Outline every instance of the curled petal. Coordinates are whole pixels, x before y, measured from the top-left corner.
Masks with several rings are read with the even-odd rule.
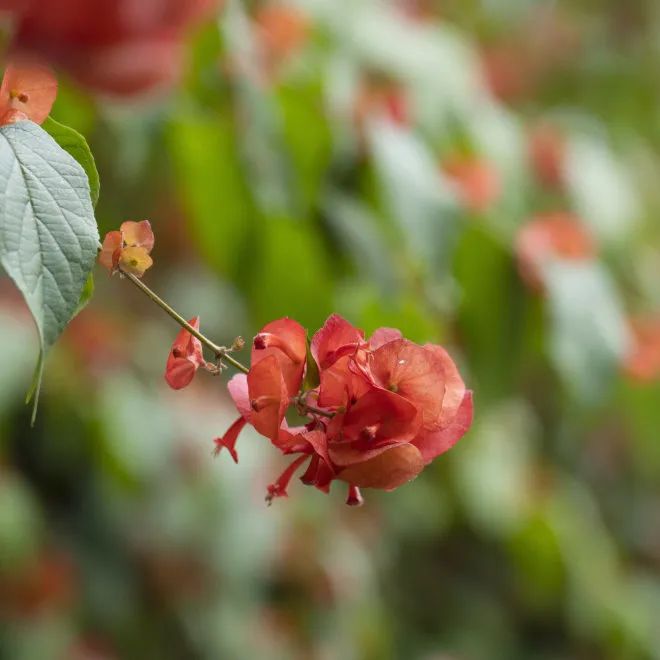
[[[198,368],[204,364],[203,352],[201,342],[184,328],[178,334],[171,348],[166,367],[165,378],[172,389],[181,389],[187,386],[192,380]],[[195,317],[188,322],[192,327],[199,331],[199,317]]]
[[[302,455],[293,461],[284,471],[276,481],[268,486],[266,500],[270,506],[273,499],[287,496],[287,488],[290,481],[297,469],[308,459],[308,455]]]
[[[244,417],[239,417],[228,429],[223,436],[214,440],[215,444],[214,454],[217,456],[223,447],[227,449],[235,463],[238,463],[238,456],[235,447],[239,435],[248,421]]]
[[[11,110],[23,113],[31,120],[40,124],[47,118],[57,95],[57,81],[51,69],[43,64],[27,61],[18,61],[7,65],[0,89],[0,113],[4,115]]]
[[[354,486],[365,488],[375,488],[387,490],[392,490],[415,478],[424,467],[424,463],[421,455],[417,448],[409,444],[403,444],[391,448],[364,462],[349,466],[340,472],[338,478]]]
[[[142,277],[145,271],[153,265],[153,261],[145,248],[139,247],[125,247],[120,253],[118,262],[121,269],[126,272],[138,277]]]
[[[328,368],[341,357],[354,352],[364,339],[364,333],[337,314],[332,314],[326,321],[321,329],[316,332],[311,341],[310,350],[318,365],[321,370]]]
[[[155,240],[149,220],[144,220],[139,222],[131,221],[127,221],[123,222],[120,228],[123,240],[126,246],[133,247],[140,247],[145,249],[148,254],[153,248]]]
[[[167,365],[165,375],[165,380],[171,388],[177,390],[182,389],[189,385],[193,379],[197,370],[197,366],[186,358],[173,358],[171,355]]]
[[[263,327],[258,336],[269,336],[268,345],[261,347],[260,343],[252,347],[251,362],[253,367],[261,361],[271,356],[275,356],[280,365],[281,371],[290,396],[296,395],[301,385],[306,361],[307,347],[306,331],[300,324],[290,318],[284,318],[272,322]]]

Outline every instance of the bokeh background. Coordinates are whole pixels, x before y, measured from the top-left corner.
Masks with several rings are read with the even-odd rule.
[[[23,402],[38,349],[31,321],[11,284],[2,279],[0,303],[0,656],[11,660],[240,658],[332,660],[406,658],[426,660],[539,659],[615,660],[660,657],[660,172],[660,5],[654,0],[300,0],[251,2],[191,0],[16,0],[2,3],[4,52],[26,49],[48,58],[58,70],[61,91],[52,116],[85,134],[96,157],[103,185],[97,215],[102,234],[128,219],[150,218],[156,234],[155,264],[144,280],[189,318],[199,313],[204,331],[218,342],[252,336],[265,322],[288,314],[313,331],[335,310],[368,332],[381,325],[396,326],[413,340],[440,342],[450,350],[475,394],[475,422],[468,436],[411,483],[390,494],[368,492],[362,509],[346,508],[343,491],[324,494],[293,482],[288,497],[266,508],[263,495],[284,461],[263,437],[243,432],[237,467],[227,454],[212,458],[213,441],[235,417],[221,378],[200,374],[185,392],[168,391],[162,373],[177,327],[127,283],[98,270],[95,298],[71,325],[48,361],[39,416],[33,429]],[[520,275],[517,235],[530,219],[547,212],[572,213],[597,243],[596,257],[556,261],[536,287]]]

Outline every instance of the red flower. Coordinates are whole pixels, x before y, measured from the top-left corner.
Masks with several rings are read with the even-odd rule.
[[[175,390],[183,388],[190,384],[198,368],[206,364],[203,355],[202,345],[200,341],[183,328],[178,334],[172,346],[167,362],[165,373],[165,379],[170,387]],[[188,322],[194,329],[199,331],[200,324],[199,317],[195,317]]]
[[[309,20],[305,14],[293,5],[279,4],[272,3],[261,6],[255,14],[256,38],[261,50],[262,65],[267,78],[272,79],[291,56],[303,46],[308,38],[310,30]]]
[[[543,290],[543,265],[554,258],[572,261],[590,260],[596,256],[596,242],[587,229],[576,216],[565,212],[557,212],[539,215],[523,225],[518,234],[516,242],[516,249],[521,275],[528,285],[535,290]]]
[[[9,63],[5,70],[0,89],[0,125],[27,119],[40,124],[47,118],[57,95],[57,81],[49,67],[35,61],[24,59]]]
[[[420,346],[402,338],[399,330],[380,328],[366,341],[362,332],[337,315],[332,315],[311,340],[310,352],[320,370],[320,386],[306,392],[300,392],[306,352],[302,327],[287,318],[270,324],[255,338],[252,363],[248,376],[236,376],[229,382],[229,389],[240,415],[224,436],[216,440],[216,452],[226,446],[236,461],[235,443],[239,432],[248,422],[285,454],[298,454],[277,480],[269,486],[267,500],[286,495],[289,483],[295,472],[307,464],[300,480],[327,493],[333,479],[349,484],[347,504],[361,504],[360,487],[391,490],[414,478],[429,462],[452,447],[469,428],[472,420],[472,393],[467,391],[455,364],[443,348],[433,345]],[[292,428],[287,425],[285,415],[290,404],[309,420],[304,426]]]
[[[137,277],[141,277],[147,269],[151,267],[153,261],[149,255],[154,245],[154,236],[149,221],[145,220],[140,222],[128,221],[122,223],[119,231],[112,231],[105,236],[99,256],[99,262],[112,273],[120,269],[125,272],[131,273]]]

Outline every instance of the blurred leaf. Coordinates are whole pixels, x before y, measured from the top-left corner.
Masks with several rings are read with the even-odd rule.
[[[627,349],[629,339],[627,326],[622,313],[622,307],[613,283],[605,269],[597,262],[581,263],[557,262],[547,264],[544,278],[548,291],[549,310],[551,323],[550,353],[556,365],[572,392],[584,401],[594,403],[605,394]]]
[[[366,206],[361,202],[338,192],[332,191],[325,198],[323,207],[332,231],[344,252],[350,255],[355,266],[362,279],[372,282],[385,294],[391,297],[397,293],[397,278],[391,253],[378,227],[377,221]]]
[[[255,248],[251,265],[251,279],[249,301],[259,326],[282,316],[290,316],[312,331],[319,327],[332,310],[332,284],[326,263],[323,247],[314,228],[303,223],[284,219],[269,219],[264,221],[259,233],[260,243]]]
[[[579,136],[572,139],[569,143],[565,167],[568,187],[577,211],[591,227],[596,235],[603,241],[620,241],[633,230],[638,220],[639,210],[636,193],[633,187],[627,170],[615,158],[605,143],[597,139],[584,136]]]
[[[291,157],[295,172],[295,184],[294,189],[299,201],[299,214],[306,215],[317,202],[330,160],[332,138],[328,124],[324,116],[323,98],[318,85],[300,85],[279,88],[277,98],[282,116],[282,127],[285,142]]]
[[[379,177],[382,195],[392,216],[399,225],[401,235],[414,255],[425,263],[430,272],[437,274],[447,273],[455,244],[458,230],[456,211],[452,193],[440,175],[438,165],[426,145],[408,129],[404,129],[385,121],[377,121],[370,126],[369,137],[375,164]]]
[[[237,154],[233,122],[225,115],[212,119],[184,116],[172,122],[168,135],[176,176],[191,223],[192,233],[206,261],[218,271],[226,275],[234,273],[242,257],[242,252],[250,230],[253,208],[252,200],[242,170],[242,166]]]

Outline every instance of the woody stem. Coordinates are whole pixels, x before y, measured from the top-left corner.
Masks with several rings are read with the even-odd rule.
[[[230,364],[240,371],[247,374],[249,370],[248,368],[230,355],[226,347],[217,345],[197,330],[137,277],[119,268],[120,272],[148,297],[153,302],[157,305],[181,326],[200,341],[205,346],[212,351],[218,360],[222,360]]]

